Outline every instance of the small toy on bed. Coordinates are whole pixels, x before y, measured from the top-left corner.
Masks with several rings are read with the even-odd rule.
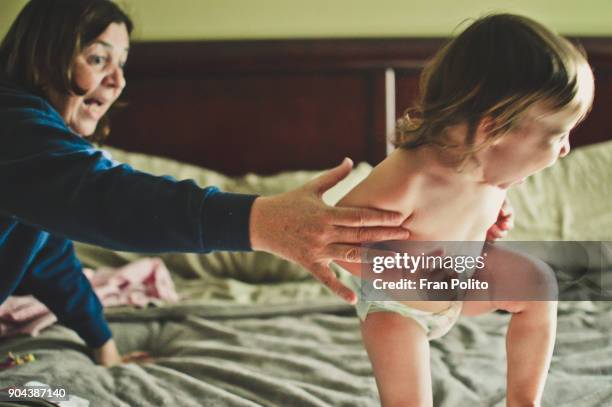
[[[19,365],[35,361],[36,360],[35,355],[31,353],[21,356],[11,353],[13,352],[8,352],[8,356],[4,361],[0,363],[0,369],[7,369]]]

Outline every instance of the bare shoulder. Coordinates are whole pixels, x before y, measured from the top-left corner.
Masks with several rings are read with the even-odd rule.
[[[377,166],[372,171],[369,176],[348,193],[337,205],[342,206],[353,206],[375,208],[395,211],[403,213],[407,216],[412,212],[417,194],[415,193],[422,181],[422,175],[419,171],[420,165],[416,160],[416,156],[409,151],[401,150],[396,150]]]

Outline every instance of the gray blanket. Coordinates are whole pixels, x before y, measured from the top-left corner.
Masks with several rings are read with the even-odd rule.
[[[351,308],[333,301],[314,304],[261,306],[256,308],[235,306],[213,307],[191,305],[138,311],[117,309],[109,318],[121,351],[147,350],[155,357],[154,363],[130,364],[109,368],[97,366],[91,361],[81,340],[71,330],[55,325],[36,338],[18,338],[0,341],[0,352],[36,353],[37,361],[0,372],[0,388],[35,380],[65,388],[71,393],[89,400],[93,406],[375,406],[379,404],[370,364],[361,342],[358,321]],[[612,406],[612,303],[579,302],[561,304],[557,344],[544,399],[544,406]],[[504,406],[505,360],[504,337],[509,315],[491,314],[473,318],[464,318],[447,336],[431,343],[435,406]]]

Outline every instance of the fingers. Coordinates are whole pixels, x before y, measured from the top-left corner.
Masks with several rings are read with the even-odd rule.
[[[502,205],[496,222],[487,232],[486,241],[492,241],[506,237],[508,235],[508,231],[514,227],[514,222],[513,209],[508,200],[505,200]]]
[[[497,222],[492,226],[497,228],[502,231],[507,231],[513,228],[514,226],[514,218],[512,214],[510,213],[511,214],[505,216],[501,216],[501,211]]]
[[[410,231],[399,227],[362,227],[358,228],[344,227],[335,227],[335,236],[333,236],[333,240],[339,242],[352,243],[375,242],[397,240],[407,240],[410,236]]]
[[[122,363],[143,363],[152,362],[153,360],[149,353],[145,352],[131,352],[131,353],[124,355],[123,355],[121,359]]]
[[[373,263],[377,257],[390,257],[394,258],[398,255],[408,254],[407,252],[401,251],[385,250],[369,247],[362,247],[354,245],[342,244],[334,244],[329,246],[328,251],[330,260],[335,261],[340,261],[348,263]],[[445,252],[443,248],[438,248],[426,253],[418,253],[417,256],[440,257],[444,256]]]
[[[404,220],[405,216],[400,213],[375,209],[361,208],[338,207],[330,209],[331,218],[331,223],[338,226],[363,227],[372,226],[385,227],[400,226]]]
[[[356,294],[351,290],[345,286],[339,281],[334,273],[330,270],[328,266],[320,264],[316,264],[308,267],[312,274],[316,278],[326,286],[333,292],[351,304],[355,304],[357,300]]]
[[[498,239],[501,232],[501,231],[497,225],[492,225],[487,232],[487,239],[488,241],[492,241]]]
[[[362,263],[363,251],[361,247],[349,245],[341,244],[333,244],[328,247],[328,251],[330,259],[336,261],[341,261],[349,263]]]
[[[487,241],[491,241],[499,239],[506,237],[508,233],[507,229],[501,228],[496,224],[495,224],[488,230],[487,235]]]
[[[375,257],[384,257],[395,256],[396,252],[392,251],[375,249],[367,247],[361,247],[356,245],[340,244],[333,244],[328,247],[329,258],[334,261],[341,261],[349,263],[372,263]]]
[[[498,218],[497,225],[503,230],[511,230],[514,226],[514,218],[513,209],[509,202],[505,200],[500,211]]]
[[[500,221],[494,226],[497,226],[502,232],[510,230],[513,226],[513,221],[509,219],[505,219]]]
[[[353,166],[353,162],[349,158],[345,158],[341,164],[327,171],[323,174],[313,180],[311,185],[313,186],[317,194],[322,195],[326,191],[335,185],[349,174]]]
[[[502,207],[500,213],[501,216],[506,217],[511,216],[513,213],[513,209],[508,200],[507,199],[503,201]]]
[[[514,226],[514,217],[511,213],[505,220],[502,225],[501,224],[503,230],[511,230]]]

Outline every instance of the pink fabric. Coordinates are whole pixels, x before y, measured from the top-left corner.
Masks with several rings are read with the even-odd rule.
[[[101,268],[95,271],[90,269],[83,269],[84,273],[88,278],[101,302],[106,307],[125,305],[132,305],[138,307],[144,307],[151,302],[155,303],[161,301],[176,303],[179,299],[169,272],[161,259],[157,258],[143,258],[128,264],[120,268]],[[10,296],[0,307],[0,337],[12,336],[18,334],[28,334],[35,336],[39,334],[41,330],[51,325],[57,321],[56,317],[47,307],[32,296]]]

